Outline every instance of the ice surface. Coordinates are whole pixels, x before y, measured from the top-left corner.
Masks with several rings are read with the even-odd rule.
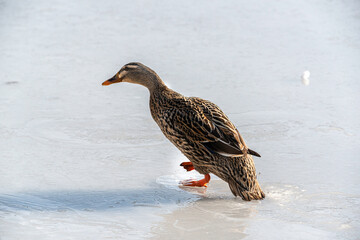
[[[360,110],[360,33],[359,2],[355,0],[332,1],[259,1],[100,1],[36,0],[32,1],[0,0],[0,240],[23,239],[294,239],[359,239],[360,233]],[[139,61],[151,67],[174,89],[188,96],[196,96],[211,100],[220,106],[238,128],[250,147],[263,156],[255,159],[259,181],[267,196],[264,201],[246,202],[233,197],[226,183],[213,176],[208,188],[180,188],[177,182],[191,177],[200,178],[195,172],[187,173],[179,165],[185,158],[163,136],[151,118],[148,105],[148,90],[138,85],[119,84],[104,87],[100,85],[129,61]],[[298,77],[306,69],[311,70],[311,86],[303,87]]]

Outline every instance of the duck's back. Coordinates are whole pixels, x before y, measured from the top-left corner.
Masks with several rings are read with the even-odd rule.
[[[151,115],[163,133],[194,165],[196,170],[204,174],[208,172],[203,165],[209,165],[210,158],[208,150],[200,143],[207,140],[207,132],[211,130],[210,128],[211,122],[207,120],[202,109],[193,98],[184,96],[170,89],[164,91],[152,94],[150,98],[150,105]]]

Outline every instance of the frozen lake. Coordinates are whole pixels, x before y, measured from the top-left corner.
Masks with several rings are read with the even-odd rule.
[[[267,1],[114,1],[44,1],[0,0],[0,240],[30,239],[291,239],[359,239],[360,233],[360,29],[360,2],[356,0],[330,1],[277,1],[276,5]],[[130,61],[139,61],[154,69],[171,88],[187,96],[198,96],[212,101],[221,107],[237,127],[249,146],[263,156],[255,159],[259,182],[266,195],[265,200],[248,202],[233,197],[226,183],[213,176],[207,189],[178,188],[177,181],[200,176],[195,173],[187,173],[179,165],[185,158],[162,134],[150,116],[147,89],[138,85],[120,84],[104,87],[100,84]],[[305,70],[311,71],[310,84],[305,87],[300,77]]]

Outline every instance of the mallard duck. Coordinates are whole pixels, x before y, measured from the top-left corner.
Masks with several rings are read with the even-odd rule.
[[[139,84],[147,87],[150,93],[150,105],[151,115],[160,128],[163,133],[190,161],[181,163],[181,166],[188,171],[195,170],[201,174],[205,175],[204,179],[196,181],[192,180],[182,181],[183,186],[206,187],[210,179],[210,173],[214,174],[229,184],[230,190],[235,196],[239,196],[246,201],[262,199],[266,196],[261,189],[257,180],[254,162],[251,155],[261,157],[258,153],[248,148],[244,140],[237,129],[234,125],[218,106],[211,102],[197,97],[186,97],[168,88],[158,75],[150,68],[140,63],[134,62],[125,65],[110,79],[102,83],[102,85],[108,85],[121,82],[125,82]]]

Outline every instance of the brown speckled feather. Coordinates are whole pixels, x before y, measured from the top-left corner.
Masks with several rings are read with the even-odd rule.
[[[229,187],[235,196],[241,196],[244,200],[261,199],[265,197],[256,179],[256,172],[252,157],[248,154],[244,155],[241,150],[247,148],[236,128],[218,106],[206,100],[198,98],[185,97],[167,88],[165,88],[160,91],[152,93],[150,97],[150,108],[153,117],[166,137],[192,162],[196,170],[203,174],[212,173],[229,183]]]

